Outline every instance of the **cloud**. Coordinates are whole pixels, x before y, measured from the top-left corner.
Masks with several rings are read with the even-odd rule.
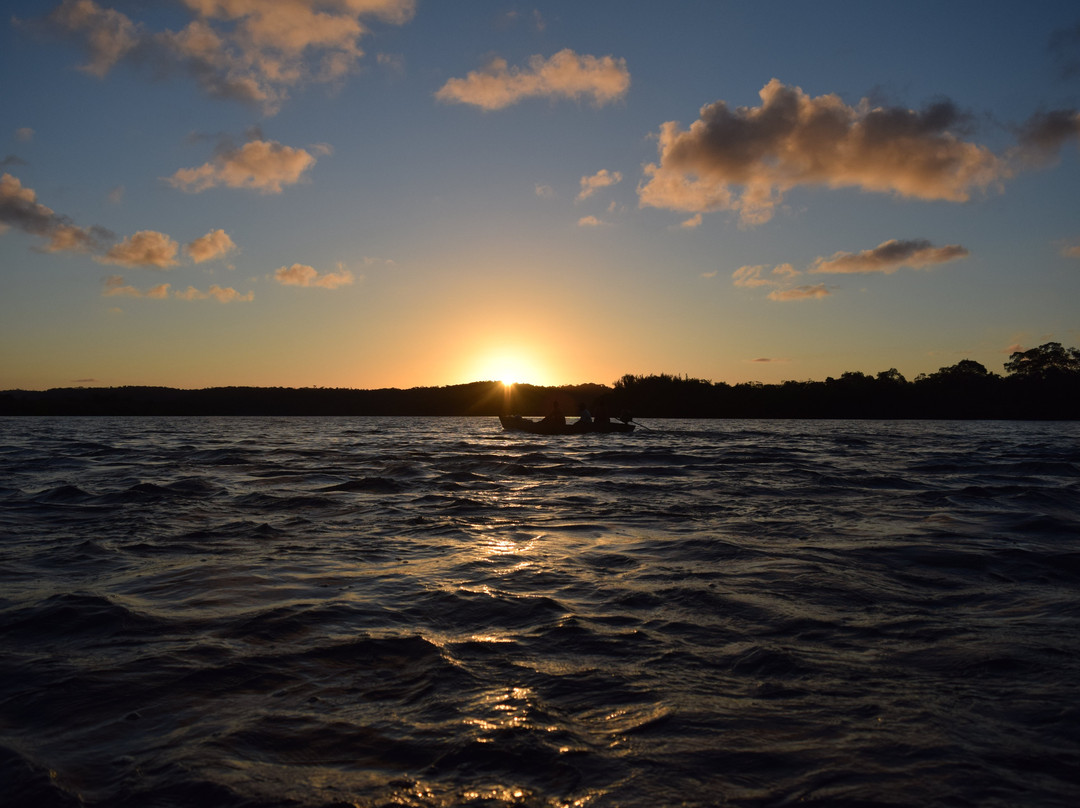
[[[75,226],[68,217],[56,214],[53,210],[38,202],[34,190],[23,186],[20,180],[5,172],[0,178],[0,231],[9,227],[14,227],[28,234],[44,238],[49,242],[41,249],[47,252],[65,251],[88,252],[99,249],[102,244],[112,240],[113,236],[108,230],[95,226],[87,228]]]
[[[325,273],[320,275],[313,267],[296,263],[287,268],[283,266],[274,272],[274,278],[280,283],[284,285],[307,287],[318,287],[328,289],[334,289],[354,283],[354,277],[351,271],[341,268],[336,272]]]
[[[761,224],[771,218],[786,191],[799,186],[847,187],[927,200],[967,201],[976,190],[984,190],[1011,174],[1007,164],[984,147],[961,140],[952,130],[960,128],[966,118],[948,101],[937,102],[920,112],[897,107],[871,107],[865,99],[857,108],[845,105],[836,94],[812,98],[799,88],[786,86],[774,78],[760,92],[761,106],[731,109],[723,100],[701,108],[699,119],[683,132],[674,120],[661,125],[658,141],[659,163],[647,165],[639,193],[640,205],[695,213],[722,210],[738,211],[743,225]]]
[[[1061,109],[1035,114],[1017,130],[1018,147],[1015,151],[1022,162],[1036,167],[1052,163],[1057,157],[1060,149],[1069,139],[1076,140],[1080,145],[1080,112],[1069,109]]]
[[[713,270],[704,272],[700,273],[701,278],[710,279],[716,277],[718,273],[718,270]]]
[[[802,286],[786,289],[777,289],[769,293],[768,298],[775,301],[787,301],[809,299],[818,299],[826,297],[831,294],[827,289],[824,283],[813,286]]]
[[[119,204],[123,199],[125,188],[123,185],[117,185],[109,191],[107,198],[110,203],[115,204]]]
[[[178,243],[165,234],[155,231],[140,231],[113,246],[102,256],[95,259],[102,263],[133,267],[150,267],[165,269],[177,265],[176,256],[179,249]]]
[[[578,201],[584,200],[593,194],[599,189],[612,186],[619,183],[622,179],[622,174],[618,171],[610,172],[606,169],[602,169],[592,176],[585,176],[580,179],[581,190],[577,197]]]
[[[678,226],[682,229],[694,229],[698,227],[702,224],[703,218],[701,213],[699,213],[681,222]]]
[[[301,83],[337,81],[354,70],[364,54],[358,42],[371,31],[362,20],[372,16],[395,26],[409,22],[415,11],[415,0],[181,0],[192,20],[179,31],[154,32],[119,11],[104,8],[91,0],[65,0],[45,18],[45,25],[82,43],[88,59],[81,69],[102,79],[122,60],[163,75],[179,71],[188,73],[206,93],[217,97],[261,104],[266,112],[275,112],[287,97],[288,89]]]
[[[802,274],[790,264],[786,263],[774,267],[769,273],[770,277],[763,276],[767,267],[762,265],[749,265],[741,267],[734,271],[732,275],[734,286],[743,288],[779,287]]]
[[[890,274],[905,266],[917,269],[968,257],[970,251],[959,245],[950,245],[935,248],[928,240],[910,240],[900,241],[895,239],[886,241],[874,248],[856,253],[838,252],[827,259],[822,257],[817,259],[807,272],[814,273],[852,274],[857,273],[881,273]]]
[[[1061,253],[1063,257],[1080,258],[1080,244],[1075,245],[1067,245],[1062,248]]]
[[[27,165],[26,161],[13,154],[9,154],[0,160],[0,168],[5,168],[11,166],[25,166]]]
[[[190,257],[196,264],[221,257],[236,248],[235,242],[221,228],[209,232],[205,235],[191,242],[184,247],[184,253]]]
[[[589,55],[579,55],[570,49],[563,49],[546,60],[540,55],[531,56],[527,69],[509,68],[505,59],[495,58],[482,70],[469,72],[465,78],[450,78],[435,95],[439,101],[469,104],[488,110],[500,109],[531,97],[580,99],[588,96],[599,106],[616,100],[626,94],[630,84],[630,76],[624,59],[617,59],[609,55],[599,58]]]
[[[550,199],[555,197],[554,189],[549,185],[537,183],[535,186],[535,192],[538,197]]]
[[[22,127],[15,130],[15,135],[17,139],[23,142],[28,142],[33,139],[35,132],[31,127]]]
[[[578,219],[578,225],[582,227],[600,227],[607,224],[593,215],[589,215]]]
[[[251,291],[245,294],[241,294],[235,289],[214,284],[205,292],[201,291],[190,285],[184,292],[174,292],[174,297],[188,301],[214,299],[221,303],[240,302],[249,302],[253,300],[255,294]]]
[[[166,299],[171,285],[167,283],[154,286],[145,292],[127,284],[122,276],[114,275],[105,279],[105,287],[102,294],[106,297],[113,297],[120,296],[124,297],[158,299]]]
[[[275,141],[253,140],[238,148],[223,150],[212,162],[208,162],[197,168],[181,169],[167,179],[170,184],[187,192],[196,193],[221,185],[232,188],[249,188],[267,194],[282,193],[283,186],[297,184],[306,172],[316,163],[316,158],[304,149],[285,146]],[[318,153],[325,153],[327,146],[313,147]]]
[[[778,358],[760,357],[754,359],[748,360],[752,363],[768,364],[771,363],[788,363],[792,360],[788,358]]]

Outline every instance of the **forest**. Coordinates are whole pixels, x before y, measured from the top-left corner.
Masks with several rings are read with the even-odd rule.
[[[909,380],[893,368],[871,375],[852,371],[820,381],[786,381],[776,384],[749,383],[730,384],[668,374],[625,375],[611,385],[587,384],[552,387],[518,384],[508,388],[499,382],[481,381],[451,386],[383,389],[224,387],[188,390],[161,387],[59,388],[42,391],[11,390],[0,392],[0,415],[103,415],[428,416],[493,416],[503,413],[543,415],[556,400],[568,415],[576,414],[579,403],[624,418],[783,418],[1080,420],[1080,350],[1051,342],[1029,350],[1014,352],[1005,363],[1003,376],[970,359]]]

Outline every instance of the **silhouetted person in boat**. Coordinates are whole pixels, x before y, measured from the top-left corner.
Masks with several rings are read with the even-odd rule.
[[[593,418],[591,414],[584,403],[580,403],[578,415],[579,419],[576,423],[582,426],[587,426],[593,424]]]
[[[557,400],[554,402],[550,411],[540,423],[546,425],[562,427],[566,426],[566,421],[565,416],[562,412]]]
[[[602,398],[597,400],[594,406],[596,413],[594,417],[594,422],[598,425],[606,425],[610,423],[610,416],[606,404]]]

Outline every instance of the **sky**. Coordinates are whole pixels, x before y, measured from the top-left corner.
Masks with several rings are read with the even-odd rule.
[[[501,379],[537,384],[612,383],[625,374],[667,373],[729,383],[807,380],[896,369],[910,379],[969,358],[1000,374],[1010,353],[1053,341],[1080,346],[1080,7],[1074,2],[742,2],[334,0],[13,0],[0,33],[0,389],[140,385],[401,388]]]

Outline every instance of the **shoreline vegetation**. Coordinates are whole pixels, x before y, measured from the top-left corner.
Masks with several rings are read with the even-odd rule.
[[[625,375],[612,385],[586,384],[546,387],[520,383],[508,388],[498,381],[481,381],[450,386],[364,390],[339,388],[221,387],[190,390],[145,386],[56,388],[42,391],[0,390],[0,415],[233,416],[495,416],[501,414],[543,415],[557,399],[564,411],[572,415],[580,402],[622,417],[921,419],[1080,420],[1080,350],[1048,342],[1040,347],[1013,353],[1004,366],[1005,376],[990,372],[980,363],[968,359],[909,381],[893,368],[872,376],[854,371],[821,381],[786,381],[774,384],[751,382],[733,385],[676,375]]]

